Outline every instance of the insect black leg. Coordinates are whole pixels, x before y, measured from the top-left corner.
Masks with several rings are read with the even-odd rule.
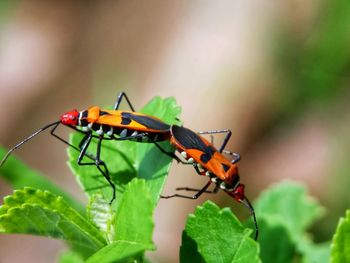
[[[234,164],[241,160],[241,155],[238,153],[231,152],[226,150],[223,150],[223,153],[228,154],[234,156],[234,159],[232,160],[231,161],[232,164]]]
[[[90,143],[92,139],[92,134],[90,133],[86,133],[84,137],[79,144],[80,153],[78,158],[77,163],[80,165],[95,165],[95,162],[83,163],[82,162],[84,156],[86,156],[86,152]],[[93,159],[96,161],[96,158]]]
[[[38,130],[20,142],[10,149],[9,150],[3,157],[0,162],[0,167],[4,164],[13,151],[20,147],[25,143],[30,140],[37,135],[47,129],[53,126],[54,126],[53,130],[54,129],[60,124],[60,121],[56,121],[56,122],[48,124]]]
[[[214,137],[211,133],[210,137],[211,139],[211,144],[214,145]]]
[[[217,130],[205,131],[201,131],[197,133],[200,134],[211,134],[209,135],[221,133],[226,133],[226,135],[222,144],[219,149],[220,154],[223,151],[227,144],[232,134],[231,130],[227,129],[223,130]]]
[[[192,188],[188,187],[179,187],[175,189],[177,190],[175,191],[190,191],[197,192],[201,190],[201,189]],[[213,190],[205,190],[204,193],[215,194],[219,191],[220,188],[217,184]]]
[[[161,147],[156,141],[152,141],[157,147],[161,152],[176,160],[178,163],[187,164],[185,165],[194,164],[192,163],[181,160],[174,152],[168,152]]]
[[[200,134],[209,134],[212,136],[213,134],[222,133],[226,133],[226,135],[222,144],[219,149],[219,152],[222,153],[232,155],[234,156],[234,159],[230,162],[234,164],[241,160],[241,157],[239,153],[235,153],[230,151],[224,150],[232,134],[231,130],[227,129],[224,130],[219,130],[205,131],[201,131],[197,133]],[[211,137],[212,145],[213,143],[213,137]]]
[[[104,136],[100,136],[97,144],[97,148],[96,157],[94,158],[95,162],[91,162],[83,163],[82,161],[83,157],[87,155],[86,151],[93,137],[92,133],[87,133],[80,143],[79,146],[81,149],[81,151],[77,161],[78,165],[95,165],[108,182],[112,188],[113,190],[113,196],[110,202],[110,204],[114,201],[116,193],[116,188],[110,177],[108,169],[105,163],[105,162],[100,159],[101,148],[103,137]],[[101,168],[102,166],[104,170]]]
[[[108,169],[106,165],[100,158],[101,145],[103,138],[104,140],[103,136],[98,137],[97,152],[96,157],[86,152],[91,141],[95,136],[90,132],[86,133],[79,130],[73,127],[70,127],[75,130],[85,134],[84,138],[83,138],[79,144],[79,148],[73,145],[56,134],[55,133],[56,127],[57,129],[59,122],[58,124],[54,126],[50,133],[51,133],[51,135],[58,139],[67,145],[80,152],[79,156],[77,161],[78,165],[96,165],[96,166],[101,173],[106,179],[113,189],[113,195],[112,199],[109,204],[111,204],[115,198],[115,186],[113,182],[112,182],[110,178]],[[83,163],[82,161],[84,156],[85,156],[94,161],[95,162],[91,162]],[[101,166],[103,167],[105,171],[102,170]]]
[[[135,140],[139,138],[142,138],[148,135],[145,133],[137,133],[139,134],[123,137],[114,137],[113,139],[118,141],[131,140]]]
[[[182,191],[181,190],[187,191],[191,191],[198,192],[202,190],[200,189],[198,189],[186,187],[179,187],[174,190],[178,191]],[[204,193],[217,193],[220,188],[217,184],[213,190],[205,190]],[[199,175],[202,175],[202,173],[199,169],[196,163],[193,163],[193,165],[196,171]]]
[[[258,225],[255,212],[253,207],[249,200],[248,201],[247,197],[243,197],[245,198],[239,201],[241,203],[249,209],[251,214],[253,217],[253,219],[255,227],[255,235],[254,240],[256,241],[258,237],[259,231]]]
[[[198,199],[207,189],[210,186],[211,182],[212,181],[208,181],[208,183],[201,189],[195,194],[192,196],[183,195],[179,194],[175,194],[167,196],[165,196],[161,195],[160,197],[165,199],[169,199],[175,197],[190,199]]]
[[[172,152],[168,152],[161,147],[157,142],[153,141],[153,142],[161,152],[176,160],[179,164],[180,161],[182,164],[191,164],[182,160],[177,156],[176,155],[176,154]]]
[[[133,106],[127,96],[126,93],[122,92],[118,95],[118,97],[114,107],[114,110],[118,110],[120,104],[123,97],[125,97],[126,100],[129,106],[132,111],[136,111],[135,110]]]
[[[79,151],[80,153],[80,150],[75,146],[71,144],[62,138],[58,136],[58,135],[54,133],[59,124],[59,123],[53,127],[50,132],[51,135],[58,139],[62,142],[71,147]]]
[[[115,185],[112,181],[110,177],[108,169],[105,163],[105,162],[100,159],[101,146],[102,144],[103,136],[101,136],[98,141],[97,147],[96,160],[96,165],[99,170],[103,175],[113,189],[113,195],[111,201],[110,199],[110,203],[111,205],[116,196],[116,189]],[[104,169],[105,171],[102,170],[100,166],[104,167]]]
[[[50,133],[53,136],[58,139],[62,142],[71,147],[79,152],[81,152],[81,148],[79,145],[79,148],[73,145],[67,141],[56,134],[55,131],[58,126],[58,124],[54,126]],[[87,157],[93,160],[95,160],[95,158],[89,154],[88,153],[84,155],[88,156]],[[87,134],[85,133],[84,133],[85,135]]]
[[[191,164],[183,161],[173,153],[172,152],[168,152],[161,147],[156,141],[150,141],[152,142],[156,145],[161,152],[169,156],[174,159],[178,162],[180,162],[184,164]],[[130,140],[140,138],[147,136],[147,133],[140,133],[138,134],[133,136],[129,136],[121,138],[115,138],[115,140]]]

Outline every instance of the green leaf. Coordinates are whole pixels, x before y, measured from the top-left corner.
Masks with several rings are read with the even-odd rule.
[[[330,244],[329,242],[318,244],[313,243],[309,238],[305,237],[305,238],[301,239],[298,245],[298,249],[299,253],[303,256],[301,262],[304,263],[328,263],[330,258]]]
[[[258,256],[259,250],[258,244],[254,240],[249,237],[252,231],[251,229],[244,228],[239,221],[228,208],[221,209],[216,205],[208,200],[201,206],[197,207],[195,213],[188,216],[185,230],[183,233],[183,239],[180,251],[180,262],[213,262],[217,263],[224,262],[224,263],[231,262],[239,263],[246,262],[261,262]],[[197,251],[193,250],[196,247]]]
[[[277,222],[272,219],[268,221],[266,218],[262,217],[262,218],[258,220],[259,230],[259,234],[258,241],[260,245],[260,255],[262,262],[266,262],[283,263],[293,262],[293,257],[295,253],[295,245],[292,241],[287,228],[282,224],[278,220]]]
[[[134,178],[127,186],[125,193],[122,198],[116,214],[115,229],[115,240],[141,244],[145,248],[152,250],[154,249],[154,245],[152,241],[152,234],[154,226],[152,217],[154,208],[154,204],[152,202],[149,189],[144,180]]]
[[[279,224],[285,227],[293,241],[296,242],[302,237],[305,231],[313,222],[324,214],[324,209],[319,205],[317,201],[306,194],[306,188],[302,185],[288,180],[273,187],[262,193],[255,205],[255,209],[258,219],[265,218],[267,222],[272,222],[275,224]]]
[[[157,202],[168,173],[172,159],[168,156],[161,153],[159,149],[152,143],[141,143],[129,141],[109,141],[105,140],[102,144],[101,158],[107,165],[111,177],[117,188],[117,197],[113,205],[115,210],[125,188],[126,184],[136,177],[145,179],[151,191],[151,198],[154,203]],[[112,194],[112,189],[96,167],[92,166],[90,168],[77,165],[77,160],[79,153],[75,150],[69,147],[68,152],[70,161],[69,164],[85,192],[90,196],[96,193],[101,193],[106,200],[110,201]],[[180,109],[173,98],[163,99],[156,97],[144,107],[141,112],[155,116],[170,124],[179,123],[177,119],[180,113]],[[73,133],[71,137],[71,143],[78,146],[83,136],[79,133]],[[167,141],[161,143],[163,148],[170,152],[174,150]],[[89,147],[88,152],[92,153],[96,153],[96,144],[94,140]]]
[[[0,169],[0,174],[13,188],[17,189],[21,189],[24,187],[31,187],[42,190],[47,190],[55,194],[63,197],[67,203],[82,214],[86,213],[85,212],[85,208],[75,199],[70,195],[54,184],[45,177],[38,172],[30,168],[17,158],[13,156],[10,156],[3,166]],[[7,152],[8,151],[0,146],[0,160],[4,157]]]
[[[87,208],[88,219],[92,222],[94,222],[97,227],[105,234],[107,240],[111,242],[113,240],[114,236],[114,226],[112,223],[114,214],[110,205],[105,199],[103,199],[101,195],[97,194],[91,197],[89,204]]]
[[[62,197],[58,197],[52,194],[47,191],[43,191],[31,188],[25,188],[22,190],[16,190],[13,195],[5,197],[4,203],[0,208],[0,233],[16,233],[38,235],[62,239],[68,242],[72,248],[85,256],[88,256],[105,245],[106,243],[103,237],[94,225],[85,220],[82,216],[65,202]]]
[[[143,257],[145,250],[154,250],[154,245],[152,241],[152,234],[154,226],[152,218],[154,207],[154,205],[151,199],[149,190],[146,184],[145,180],[134,178],[126,187],[125,194],[123,195],[115,217],[114,227],[115,231],[114,237],[115,241],[100,250],[90,257],[87,262],[91,263],[120,262],[133,262]]]
[[[312,262],[312,260],[323,253],[322,246],[316,245],[306,239],[305,232],[310,225],[324,213],[324,209],[314,199],[307,195],[305,187],[297,183],[289,181],[286,181],[274,186],[262,193],[254,207],[257,215],[260,232],[258,241],[261,247],[261,258],[263,262],[292,262],[296,253],[301,254],[304,262]]]
[[[73,251],[65,251],[60,253],[58,261],[60,263],[83,263],[84,261],[82,257],[78,254]]]
[[[139,262],[134,258],[140,258],[144,251],[145,251],[145,247],[142,246],[142,244],[135,243],[124,241],[118,241],[114,242],[103,248],[89,258],[86,262],[89,263],[112,263]]]
[[[180,262],[185,263],[189,262],[204,263],[205,261],[202,256],[199,252],[197,242],[189,236],[186,231],[183,231],[182,236],[182,244],[180,248]]]
[[[135,167],[138,172],[138,176],[146,180],[146,185],[150,188],[151,198],[154,203],[158,201],[166,180],[166,177],[169,171],[172,160],[170,157],[160,152],[160,150],[152,144],[137,144],[136,146]],[[179,117],[181,112],[181,108],[176,103],[175,99],[171,97],[170,98],[162,99],[159,97],[154,97],[140,112],[158,117],[166,123],[180,125]],[[174,152],[174,148],[167,142],[163,142],[159,144],[168,152]]]
[[[350,262],[350,210],[348,210],[347,209],[345,218],[341,218],[339,221],[335,235],[333,237],[331,247],[331,262],[334,263]]]

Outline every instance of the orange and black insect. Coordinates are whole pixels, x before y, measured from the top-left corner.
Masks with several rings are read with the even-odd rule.
[[[43,127],[10,149],[1,162],[0,166],[2,166],[12,152],[41,132],[51,127],[51,135],[80,152],[77,162],[80,165],[95,165],[108,182],[113,190],[113,196],[111,202],[115,199],[115,186],[110,177],[107,166],[104,161],[100,159],[102,140],[130,140],[140,142],[150,142],[155,143],[158,148],[164,153],[171,156],[173,158],[177,158],[173,153],[169,153],[162,149],[157,142],[170,139],[170,126],[159,119],[155,117],[135,112],[134,108],[124,92],[119,94],[113,110],[103,110],[96,106],[90,107],[89,109],[81,111],[73,110],[62,115],[59,121],[54,122]],[[55,131],[60,123],[84,134],[84,136],[78,146],[73,145],[56,134]],[[97,147],[95,156],[86,152],[93,137],[97,139]],[[120,104],[124,97],[132,111],[124,111],[118,110]],[[92,161],[88,162],[83,162],[84,155]]]
[[[245,185],[240,183],[240,179],[236,163],[240,160],[240,155],[236,153],[232,153],[224,150],[225,147],[231,135],[231,130],[212,131],[196,133],[187,128],[174,125],[172,125],[170,129],[171,135],[170,142],[186,161],[181,161],[186,164],[192,164],[199,175],[206,176],[209,178],[208,183],[201,189],[195,189],[186,187],[178,188],[176,190],[198,191],[193,196],[189,196],[180,194],[175,194],[167,196],[162,196],[162,198],[167,198],[178,197],[190,199],[196,199],[204,193],[216,193],[220,188],[236,200],[246,206],[250,211],[253,217],[255,226],[255,241],[258,236],[258,227],[255,214],[254,209],[250,202],[246,197],[244,191]],[[223,132],[227,133],[223,143],[218,150],[200,134],[206,134],[223,133]],[[224,153],[230,154],[234,156],[234,160],[230,161],[222,154]],[[212,183],[216,184],[214,190],[210,191],[207,190]]]
[[[115,186],[110,177],[107,166],[104,161],[100,159],[102,142],[104,140],[130,140],[140,142],[147,142],[154,143],[163,153],[168,155],[176,160],[185,164],[192,164],[198,174],[208,176],[210,179],[208,183],[193,196],[188,196],[177,194],[169,196],[162,196],[163,198],[180,197],[193,199],[197,199],[202,193],[215,193],[221,188],[232,197],[249,208],[254,218],[256,229],[256,238],[258,234],[258,230],[254,210],[248,199],[244,196],[244,185],[239,183],[238,169],[236,164],[240,159],[239,154],[229,152],[224,149],[231,135],[231,131],[227,130],[202,132],[199,134],[204,134],[227,133],[223,143],[218,151],[213,145],[200,135],[186,128],[174,125],[170,126],[158,118],[144,114],[135,112],[134,108],[125,93],[123,92],[119,94],[113,110],[104,110],[94,106],[82,111],[73,110],[62,115],[59,121],[54,122],[43,127],[10,149],[1,161],[0,166],[2,166],[13,151],[46,129],[51,128],[50,134],[69,146],[80,152],[77,162],[80,165],[95,165],[108,182],[113,190],[113,196],[110,202],[111,204],[115,198]],[[84,134],[84,136],[78,146],[73,145],[56,134],[55,131],[60,123]],[[173,153],[165,151],[157,142],[163,141],[168,140],[187,161],[183,161]],[[93,138],[97,139],[96,155],[86,152]],[[122,111],[118,109],[123,98],[125,98],[131,110],[132,111]],[[222,153],[228,153],[234,155],[234,159],[231,162],[224,157]],[[214,191],[206,191],[212,182],[216,184]],[[177,190],[186,190],[193,191],[197,189],[189,188],[181,188]],[[84,155],[90,159],[90,162],[83,162]]]

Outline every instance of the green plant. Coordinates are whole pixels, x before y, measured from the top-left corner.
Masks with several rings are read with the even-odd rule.
[[[142,144],[131,142],[113,142],[105,141],[103,145],[102,158],[108,165],[112,179],[117,184],[117,198],[111,207],[108,203],[112,193],[105,180],[95,167],[81,167],[76,164],[77,152],[73,149],[68,149],[69,164],[74,174],[90,200],[85,210],[84,206],[38,173],[27,167],[13,156],[0,171],[3,177],[16,189],[12,195],[5,197],[0,210],[0,232],[38,235],[62,239],[69,245],[70,250],[61,255],[58,262],[150,262],[145,256],[145,252],[157,248],[152,240],[154,224],[152,217],[166,178],[172,159],[166,155],[160,154],[158,149],[151,144]],[[221,209],[212,202],[207,201],[188,216],[186,227],[183,233],[179,259],[182,262],[327,262],[330,254],[330,243],[314,244],[306,232],[307,228],[322,215],[324,209],[319,206],[316,201],[307,196],[304,187],[292,182],[285,182],[264,192],[255,204],[260,229],[259,244],[250,237],[252,232],[250,219],[244,226],[228,208]],[[350,238],[348,234],[350,227],[350,211],[341,222],[333,239],[331,256],[332,262],[345,262],[349,257]],[[177,119],[181,110],[171,98],[163,100],[157,97],[145,106],[141,111],[159,117],[169,123],[178,123]],[[74,133],[71,137],[71,143],[78,144],[82,134]],[[162,147],[172,150],[169,144],[163,143]],[[96,145],[92,143],[90,148],[92,152]],[[1,156],[5,155],[5,150],[1,149]]]

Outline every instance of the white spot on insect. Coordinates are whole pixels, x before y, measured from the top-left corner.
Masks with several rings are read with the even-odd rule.
[[[226,184],[227,183],[223,182],[220,184],[220,188],[224,190],[226,189]]]
[[[112,137],[114,131],[112,126],[109,131],[107,133],[108,136],[111,137]]]
[[[81,120],[82,112],[79,112],[78,119],[78,126],[81,126]]]
[[[83,132],[86,132],[90,130],[88,126],[82,126],[81,128]]]
[[[87,125],[89,129],[93,129],[92,128],[93,123],[88,123],[88,125]]]
[[[120,132],[120,137],[126,137],[127,135],[127,129],[123,129],[121,133]]]
[[[194,159],[193,158],[189,158],[188,161],[188,163],[194,163]]]
[[[102,124],[99,129],[100,130],[98,130],[95,132],[99,135],[102,135],[104,133],[102,128]]]
[[[182,151],[181,154],[186,160],[187,157],[187,153],[184,151]]]
[[[138,132],[136,131],[134,131],[131,136],[137,136],[138,134]]]
[[[200,172],[204,172],[205,171],[202,166],[202,165],[198,163],[196,164],[198,169]]]
[[[230,192],[234,191],[235,188],[233,187],[231,188],[225,188],[225,191],[229,191]]]
[[[210,177],[210,172],[208,171],[206,171],[205,176]]]
[[[211,180],[212,182],[217,183],[218,178],[216,177],[212,177]]]

